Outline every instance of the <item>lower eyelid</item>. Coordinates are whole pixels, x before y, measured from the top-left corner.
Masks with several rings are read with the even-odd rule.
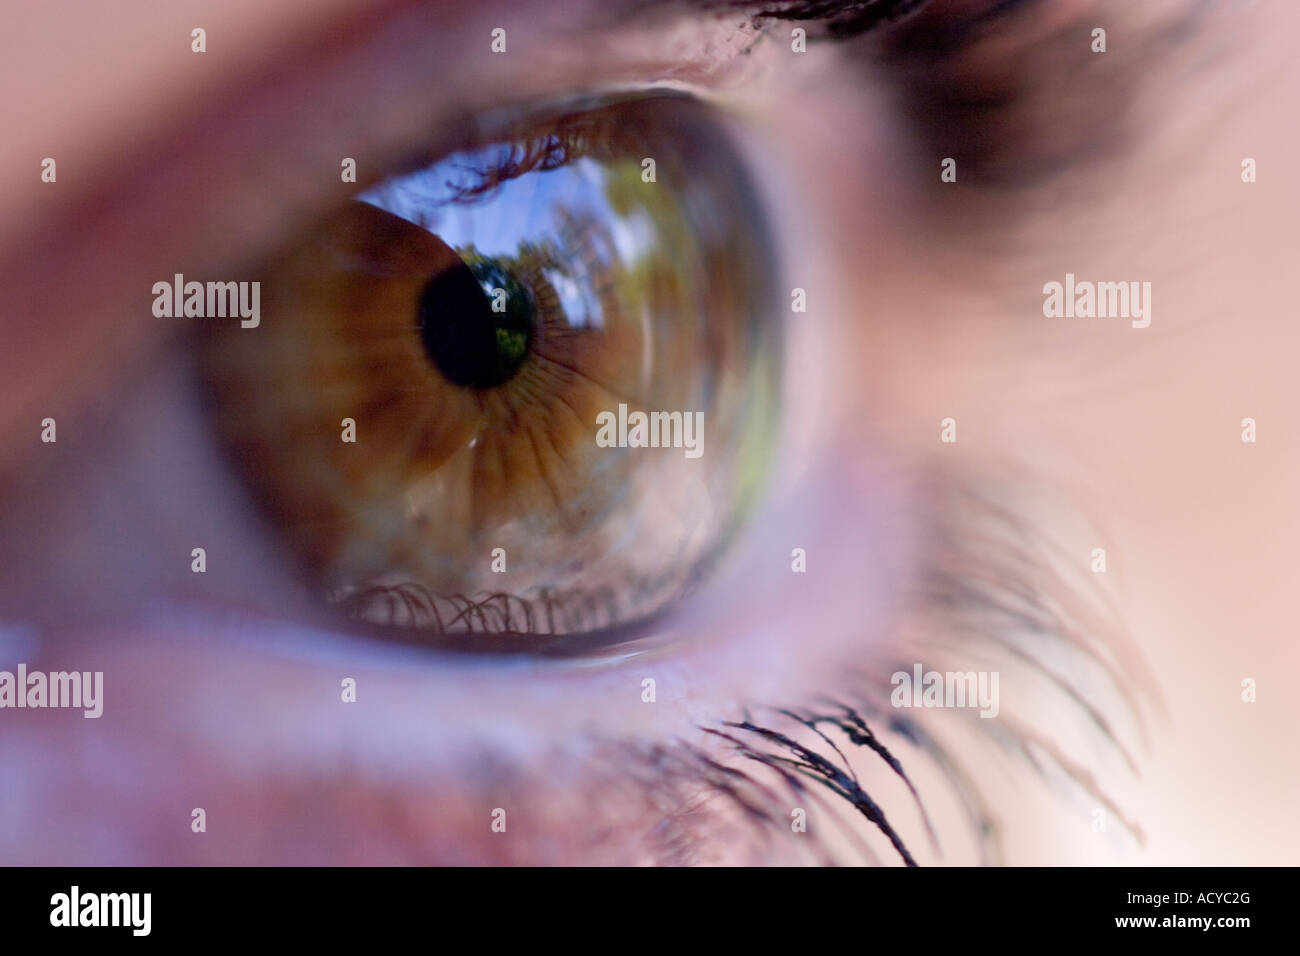
[[[300,861],[313,852],[334,863],[352,851],[330,847],[329,836],[347,813],[349,840],[361,839],[376,857],[417,859],[421,848],[382,846],[380,833],[399,843],[416,830],[439,842],[434,859],[490,853],[476,827],[497,804],[535,819],[559,793],[510,787],[506,768],[553,778],[553,792],[590,779],[597,769],[580,761],[571,774],[552,761],[588,752],[595,742],[704,741],[700,729],[750,703],[806,697],[842,678],[844,661],[868,661],[885,620],[893,563],[886,514],[906,511],[895,491],[852,455],[833,473],[815,466],[806,481],[765,505],[733,571],[712,594],[677,622],[687,633],[680,652],[584,669],[550,667],[533,662],[477,663],[286,625],[266,616],[207,607],[156,604],[144,609],[136,622],[95,632],[54,634],[30,666],[103,670],[106,711],[95,728],[102,752],[131,774],[130,791],[147,782],[135,812],[111,820],[119,845],[98,828],[105,806],[124,796],[127,783],[92,774],[79,760],[65,759],[30,780],[61,788],[65,799],[88,807],[78,818],[76,862],[177,859]],[[157,818],[200,805],[211,815],[227,816],[233,839],[222,845],[171,844],[159,835]],[[298,806],[301,841],[288,845],[246,843],[286,805]],[[42,724],[28,743],[44,752],[70,753],[71,742],[50,739],[53,725]],[[787,545],[798,539],[816,573],[793,573]],[[371,817],[380,804],[398,813],[403,822],[376,823]],[[356,703],[341,702],[344,679],[355,680]],[[657,684],[654,704],[642,699],[647,677]],[[0,831],[0,846],[22,840]],[[566,824],[557,819],[547,834],[561,834]],[[437,814],[427,810],[430,794],[437,794]],[[315,798],[302,790],[324,786]]]
[[[678,643],[679,652],[584,668],[524,661],[478,662],[289,625],[264,616],[185,604],[153,604],[131,623],[129,638],[120,630],[59,640],[60,653],[78,653],[117,677],[117,694],[130,697],[129,686],[149,672],[147,661],[169,659],[186,674],[170,687],[201,708],[217,706],[234,692],[241,710],[263,711],[257,721],[222,721],[221,736],[234,755],[246,746],[256,748],[268,707],[276,711],[282,740],[312,740],[345,715],[337,710],[340,680],[350,676],[358,681],[358,701],[372,702],[350,732],[379,735],[367,745],[383,751],[382,739],[406,726],[420,731],[403,737],[410,756],[434,757],[439,744],[469,737],[522,754],[581,732],[595,712],[608,732],[642,730],[647,712],[641,697],[641,680],[655,677],[659,689],[654,724],[680,720],[679,731],[690,731],[691,721],[749,698],[776,699],[802,688],[812,691],[843,658],[845,638],[861,645],[866,657],[888,586],[888,562],[880,528],[850,527],[855,510],[827,506],[843,487],[785,501],[756,524],[755,539],[720,590],[681,617],[675,626],[690,639]],[[797,527],[819,573],[805,576],[793,573],[784,540]],[[819,608],[816,634],[807,633],[808,608]],[[852,588],[853,602],[840,600]]]

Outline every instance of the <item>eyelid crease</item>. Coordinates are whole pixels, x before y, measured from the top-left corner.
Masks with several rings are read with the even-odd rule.
[[[951,187],[963,191],[991,190],[998,198],[1025,193],[1070,171],[1099,172],[1111,161],[1127,161],[1140,97],[1193,48],[1189,41],[1205,33],[1210,25],[1210,5],[1200,0],[1180,0],[1172,13],[1146,23],[1136,7],[1111,0],[1077,0],[1068,4],[1035,0],[933,0],[926,8],[893,29],[864,40],[861,51],[896,97],[900,113],[908,118],[919,151],[937,167],[940,157],[955,158],[960,173]],[[1114,41],[1103,54],[1092,51],[1093,29],[1102,25]],[[929,177],[932,166],[922,162],[924,176]]]

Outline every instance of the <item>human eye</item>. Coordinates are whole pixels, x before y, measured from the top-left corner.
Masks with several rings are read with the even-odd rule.
[[[13,753],[51,755],[23,771],[37,800],[0,794],[0,851],[17,862],[402,863],[986,862],[1078,860],[1100,810],[1108,852],[1132,853],[1143,828],[1113,789],[1137,764],[1145,673],[1087,560],[1095,541],[1024,408],[1071,414],[1069,386],[1116,367],[1098,352],[1061,348],[1082,330],[1023,322],[1024,277],[1079,251],[1059,237],[1060,196],[1086,195],[1117,117],[1142,72],[1129,53],[1091,60],[1086,3],[1059,18],[1040,4],[716,5],[543,15],[538,5],[400,5],[297,32],[265,70],[216,59],[224,81],[113,160],[60,154],[60,178],[1,239],[9,390],[0,430],[13,452],[0,465],[5,664],[104,675],[97,740],[135,773],[96,779],[81,729],[26,709],[13,722]],[[1044,780],[1069,796],[1046,802],[1051,823],[1019,832],[1024,780]],[[1191,30],[1185,17],[1153,25],[1115,14],[1147,52]],[[200,807],[223,838],[190,827]],[[58,440],[31,440],[49,418]]]
[[[779,381],[778,320],[768,228],[746,169],[721,122],[701,101],[677,91],[652,91],[545,108],[524,105],[482,121],[472,143],[369,187],[304,230],[267,268],[257,333],[233,323],[200,332],[199,351],[218,427],[276,529],[292,544],[323,599],[354,620],[435,647],[559,654],[632,644],[652,617],[662,618],[722,556],[755,501],[774,435]]]

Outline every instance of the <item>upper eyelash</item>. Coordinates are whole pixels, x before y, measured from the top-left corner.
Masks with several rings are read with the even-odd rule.
[[[721,798],[738,807],[764,841],[789,827],[780,795],[758,777],[758,767],[764,768],[798,798],[812,794],[804,780],[818,785],[871,823],[890,843],[901,862],[916,863],[907,841],[855,773],[847,746],[870,749],[905,784],[918,810],[924,832],[936,854],[943,855],[939,840],[901,759],[872,729],[881,727],[936,765],[963,805],[983,864],[997,864],[1001,858],[1000,834],[989,805],[967,771],[968,753],[953,753],[927,726],[933,721],[889,708],[881,700],[886,682],[861,671],[843,687],[807,706],[762,708],[761,712],[794,725],[786,732],[743,709],[739,719],[725,718],[702,732],[728,743],[737,758],[752,765],[748,770],[724,764],[683,743],[680,758],[698,767],[698,777]],[[981,480],[969,477],[935,488],[937,523],[946,526],[943,533],[964,538],[967,545],[956,561],[966,561],[989,540],[972,530],[988,520],[1024,545],[1005,562],[995,565],[995,578],[974,589],[950,568],[947,553],[930,568],[916,598],[938,612],[934,626],[960,632],[968,642],[984,637],[1004,649],[1015,646],[1006,636],[1007,621],[1002,612],[1010,599],[1028,600],[1043,613],[1032,628],[1035,638],[1081,648],[1099,662],[1124,639],[1114,634],[1079,635],[1079,620],[1054,609],[1055,599],[1071,584],[1057,577],[1046,581],[1031,557],[1047,546],[1043,538],[981,491]],[[1032,773],[1045,778],[1051,762],[1061,769],[1082,791],[1108,809],[1141,844],[1143,833],[1084,767],[1072,761],[1050,742],[1022,726],[999,733],[986,723],[975,721],[986,740],[1017,755]],[[1037,657],[1030,662],[1057,689],[1064,704],[1078,708],[1099,739],[1108,742],[1134,770],[1135,765],[1113,721],[1072,682],[1049,670]],[[1145,732],[1139,704],[1149,690],[1140,661],[1104,668],[1106,679],[1120,695],[1123,710],[1134,719],[1139,735]],[[807,834],[828,862],[837,859],[833,849],[811,834]],[[843,741],[843,746],[818,728],[828,724]],[[866,861],[877,862],[868,848],[856,847]]]
[[[814,732],[833,751],[833,756],[823,755],[813,746],[802,743],[783,733],[755,723],[747,714],[743,721],[725,721],[725,728],[759,737],[770,749],[761,749],[730,733],[712,728],[702,728],[705,732],[728,741],[742,756],[776,771],[785,778],[784,770],[803,774],[839,796],[883,833],[906,865],[917,866],[916,862],[903,840],[880,807],[862,786],[853,767],[841,748],[817,728],[818,723],[833,723],[853,744],[870,748],[906,783],[922,813],[931,836],[933,832],[919,796],[898,760],[879,742],[862,717],[848,705],[837,705],[843,709],[843,717],[814,711],[802,714],[783,708],[777,712]]]
[[[684,864],[801,859],[821,864],[919,862],[917,851],[925,844],[941,859],[946,849],[925,811],[926,791],[911,782],[916,760],[932,765],[965,811],[966,828],[983,865],[1002,862],[1001,828],[973,773],[981,741],[1010,750],[1028,772],[1045,779],[1055,761],[1081,790],[1112,810],[1141,842],[1141,830],[1126,818],[1084,766],[1068,762],[1055,746],[1037,753],[1021,728],[989,734],[991,722],[973,721],[984,734],[969,745],[955,747],[936,733],[951,715],[939,710],[919,716],[889,707],[887,682],[869,669],[853,672],[836,688],[777,706],[736,704],[736,710],[698,728],[704,739],[719,743],[722,753],[681,738],[665,741],[633,736],[608,739],[593,731],[581,760],[582,790],[598,800],[602,785],[628,791],[655,808],[652,824],[630,839],[587,847],[595,856],[616,861]],[[1106,649],[1124,643],[1115,633],[1079,634],[1085,615],[1070,612],[1066,593],[1078,592],[1068,580],[1043,573],[1047,563],[1036,559],[1050,544],[1034,527],[998,505],[1006,489],[987,495],[981,478],[968,476],[942,479],[928,493],[936,540],[914,598],[930,610],[929,626],[972,642],[1011,642],[1005,608],[1024,600],[1045,612],[1029,631],[1039,645],[1084,645],[1093,659],[1107,658]],[[1142,727],[1140,709],[1149,693],[1140,664],[1116,653],[1116,664],[1086,689],[1078,680],[1052,683],[1064,709],[1084,716],[1095,738],[1121,748],[1118,717],[1129,715]],[[977,554],[989,561],[999,534],[1010,535],[1021,545],[985,567],[991,572],[976,588],[962,574]],[[790,832],[791,806],[817,810],[817,824],[795,838]],[[1099,691],[1103,683],[1122,693],[1118,708],[1101,708],[1083,690]],[[883,780],[902,781],[905,803],[875,795]],[[868,837],[873,830],[887,842],[889,857],[879,855]],[[902,658],[910,644],[900,640],[886,664]],[[547,773],[555,784],[564,760],[556,759]],[[876,759],[855,765],[854,755],[864,749]],[[883,765],[887,775],[870,779],[869,769]],[[909,803],[916,809],[916,824],[903,811]],[[1089,713],[1106,714],[1105,723],[1094,723]],[[910,647],[924,655],[925,640]],[[558,744],[557,758],[568,750]]]
[[[885,702],[887,683],[869,668],[855,673],[840,686],[806,701],[768,707],[737,705],[737,711],[699,729],[706,737],[719,741],[730,754],[716,754],[685,740],[656,744],[632,738],[607,742],[623,756],[616,771],[628,786],[652,788],[663,813],[657,826],[632,843],[661,863],[717,862],[719,852],[749,851],[752,862],[776,848],[773,841],[789,831],[790,802],[817,806],[831,824],[803,834],[802,842],[782,846],[819,862],[883,862],[860,831],[864,820],[887,840],[897,861],[917,863],[913,840],[895,820],[899,809],[873,796],[874,786],[853,762],[852,753],[866,748],[903,782],[920,817],[920,832],[938,857],[944,850],[907,768],[917,757],[934,765],[960,802],[983,865],[1001,862],[1001,833],[992,809],[969,770],[977,754],[965,746],[955,750],[934,732],[945,719],[944,712],[921,716],[892,709]],[[927,491],[932,523],[929,558],[913,599],[927,610],[929,626],[942,637],[959,636],[968,649],[984,643],[1004,656],[1023,648],[1013,632],[1021,631],[1040,647],[1075,647],[1100,665],[1100,681],[1120,694],[1119,710],[1099,707],[1078,683],[1048,668],[1040,652],[1028,661],[1056,690],[1058,699],[1091,726],[1094,737],[1109,743],[1133,766],[1115,718],[1125,713],[1143,730],[1140,708],[1148,690],[1140,662],[1107,652],[1124,641],[1112,633],[1083,633],[1085,613],[1070,611],[1076,591],[1069,581],[1047,573],[1043,552],[1052,546],[1035,528],[998,504],[1006,495],[1005,481],[991,494],[984,489],[994,479],[969,476],[941,479]],[[1032,773],[1044,779],[1055,765],[1142,841],[1141,830],[1082,765],[1072,762],[1051,742],[1018,725],[1003,733],[977,720],[984,741],[1010,752]],[[729,845],[725,806],[736,810],[743,827]],[[911,648],[922,660],[946,643],[922,640]],[[899,666],[910,642],[902,641],[885,663]],[[980,560],[986,573],[976,582],[966,572]],[[829,829],[848,840],[842,845],[829,838]]]
[[[820,23],[830,37],[842,38],[860,35],[886,26],[915,13],[928,4],[932,0],[716,0],[710,5],[722,8],[752,10],[757,7],[763,7],[752,14],[755,20],[782,20]]]

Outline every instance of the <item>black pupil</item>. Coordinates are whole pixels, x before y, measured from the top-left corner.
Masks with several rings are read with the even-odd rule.
[[[495,264],[483,263],[479,269],[482,279],[466,264],[440,273],[431,279],[422,292],[419,305],[419,323],[422,340],[433,363],[446,379],[458,385],[480,389],[490,389],[508,382],[519,370],[528,356],[534,333],[533,306],[521,285]],[[487,289],[505,289],[504,311],[493,311],[494,297]]]

